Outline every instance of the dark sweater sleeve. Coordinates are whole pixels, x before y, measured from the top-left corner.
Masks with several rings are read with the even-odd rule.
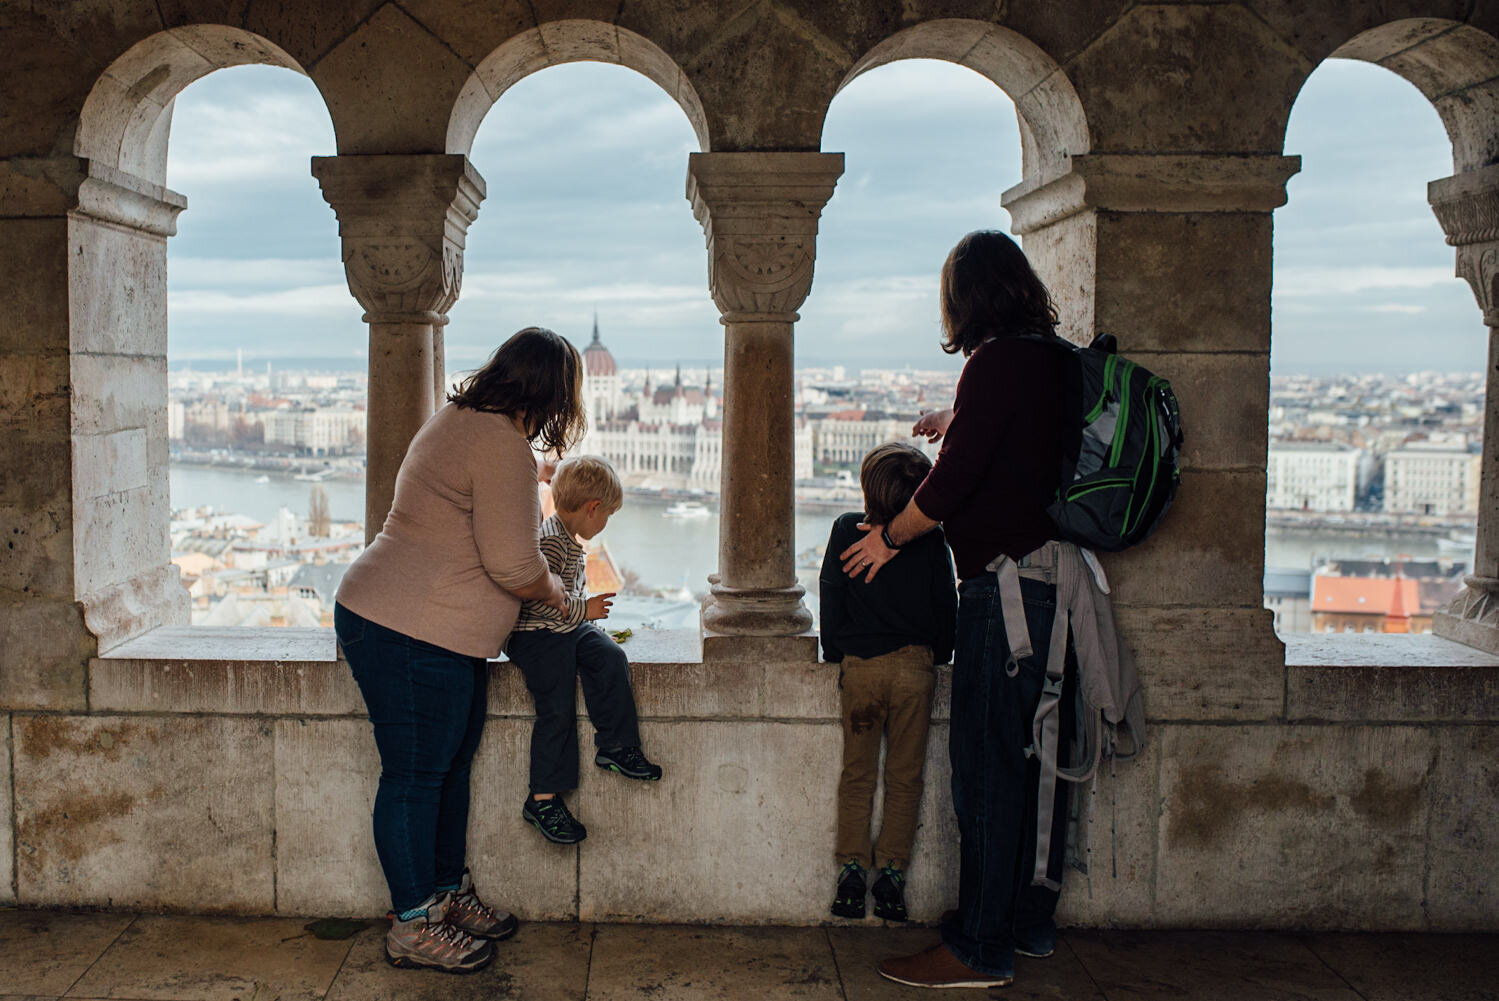
[[[828,662],[842,662],[844,654],[838,642],[838,635],[846,621],[846,595],[849,582],[842,570],[842,562],[838,556],[847,545],[840,530],[840,523],[835,520],[826,547],[819,578],[820,634],[824,660]]]
[[[948,546],[944,543],[936,547],[937,551],[932,561],[934,574],[931,584],[933,600],[932,604],[936,618],[936,628],[933,641],[933,663],[943,664],[951,661],[954,650],[957,607],[958,603],[953,562]]]
[[[995,385],[988,358],[976,354],[963,369],[955,394],[953,416],[936,462],[912,499],[926,517],[939,522],[947,521],[980,485],[994,456],[998,429],[1002,428],[1002,412],[1007,402],[1004,387]]]

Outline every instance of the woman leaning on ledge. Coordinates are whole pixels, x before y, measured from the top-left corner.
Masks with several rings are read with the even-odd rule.
[[[334,620],[338,639],[368,708],[382,767],[373,814],[374,841],[392,899],[393,923],[385,944],[390,964],[463,972],[480,969],[494,958],[493,942],[513,935],[517,920],[480,902],[465,863],[471,761],[480,742],[487,706],[488,659],[497,656],[524,598],[563,606],[565,593],[540,552],[536,447],[559,453],[574,445],[583,431],[580,355],[558,334],[533,326],[510,337],[482,368],[464,380],[412,439],[397,476],[392,507],[377,537],[347,572],[338,591]]]

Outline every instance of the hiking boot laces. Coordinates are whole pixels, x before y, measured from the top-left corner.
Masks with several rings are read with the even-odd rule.
[[[458,927],[464,932],[474,936],[497,939],[507,937],[515,931],[516,921],[513,915],[499,912],[482,902],[470,885],[453,895],[445,920]]]

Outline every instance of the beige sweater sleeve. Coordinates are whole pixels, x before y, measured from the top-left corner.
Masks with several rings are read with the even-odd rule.
[[[524,587],[548,572],[547,563],[539,548],[540,513],[539,494],[536,484],[537,468],[534,454],[522,439],[519,447],[475,463],[472,472],[473,534],[483,568],[490,578],[503,588]]]

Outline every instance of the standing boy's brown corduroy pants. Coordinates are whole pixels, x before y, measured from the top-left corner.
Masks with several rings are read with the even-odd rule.
[[[931,648],[924,646],[909,646],[874,658],[845,657],[841,671],[843,754],[839,789],[835,856],[840,860],[856,859],[869,868],[888,862],[903,870],[909,861],[923,785],[922,778],[935,677]],[[883,817],[876,859],[870,833],[871,810],[879,766],[879,753],[882,734],[886,739]]]

